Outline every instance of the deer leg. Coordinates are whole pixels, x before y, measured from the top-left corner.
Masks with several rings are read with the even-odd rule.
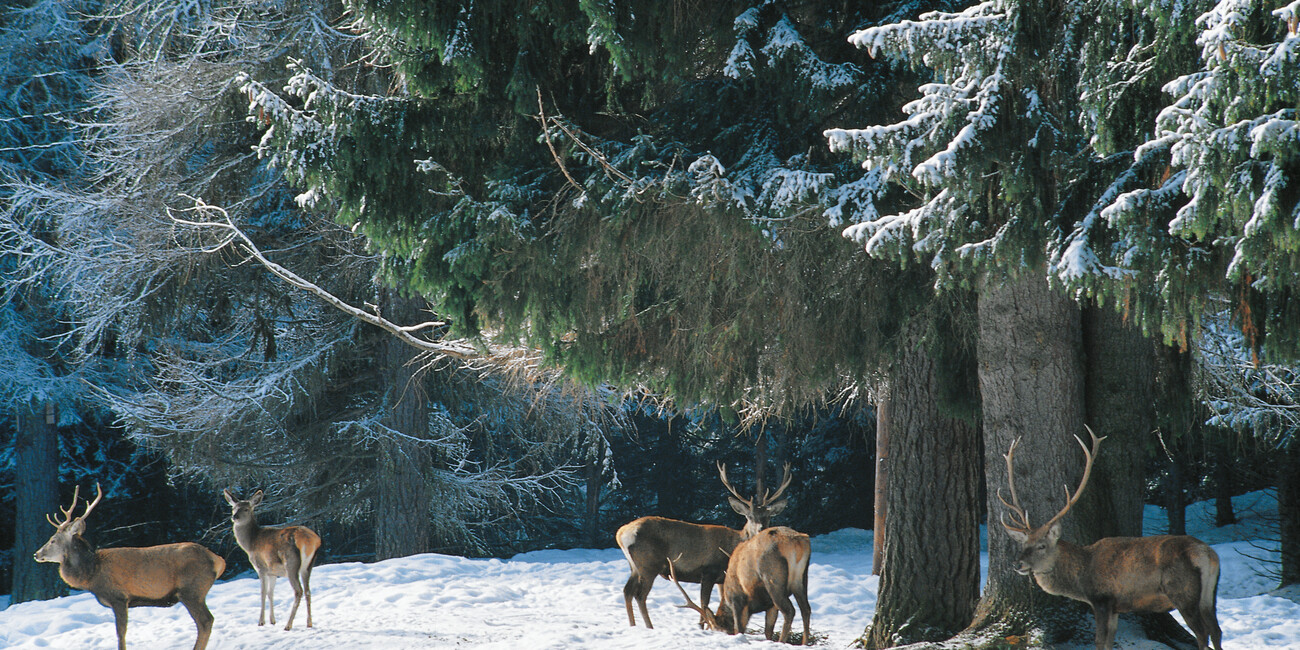
[[[795,609],[788,597],[777,600],[776,607],[782,615],[783,619],[782,631],[779,640],[782,643],[786,643],[790,635]],[[774,618],[776,613],[770,612]]]
[[[636,626],[633,610],[633,599],[637,602],[641,610],[643,619],[649,629],[653,629],[646,607],[645,600],[646,596],[643,592],[644,581],[638,572],[634,571],[624,586],[624,594],[625,604],[630,626]],[[648,593],[648,588],[644,591]]]
[[[1212,643],[1215,650],[1222,650],[1221,641],[1222,632],[1217,620],[1214,603],[1210,603],[1207,607],[1202,607],[1198,609],[1202,620],[1202,624],[1208,635],[1209,639]]]
[[[213,627],[214,617],[202,598],[191,597],[181,600],[196,623],[197,629],[197,635],[194,650],[205,650]]]
[[[1118,615],[1110,602],[1093,603],[1096,631],[1095,645],[1098,650],[1111,650],[1117,629]]]
[[[285,569],[286,576],[294,592],[294,601],[289,614],[287,623],[284,629],[287,631],[291,630],[295,616],[303,595],[303,588],[300,582],[299,575],[301,561],[296,553],[286,558]]]
[[[714,583],[705,579],[701,581],[701,607],[707,611]],[[698,624],[701,629],[706,628],[706,619],[702,612]]]
[[[1201,617],[1199,610],[1178,608],[1179,612],[1195,637],[1198,650],[1207,650],[1208,631]]]
[[[265,590],[267,601],[269,608],[269,623],[275,626],[276,622],[274,611],[274,592],[277,579],[277,576],[272,573],[268,569],[268,574],[265,583]]]
[[[808,645],[811,643],[810,622],[810,616],[811,610],[809,601],[807,595],[807,577],[805,573],[803,580],[796,583],[794,593],[795,599],[799,609],[803,625],[803,645]]]
[[[312,567],[314,563],[314,557],[312,560],[306,562],[302,569],[302,585],[306,601],[307,613],[307,620],[306,625],[309,629],[313,626],[312,619],[311,593],[310,586],[310,578]]]
[[[125,639],[128,620],[128,605],[124,602],[114,603],[111,606],[115,619],[115,625],[119,650],[126,650],[126,643]]]
[[[258,573],[260,589],[260,605],[258,626],[262,626],[265,625],[265,621],[267,598],[267,580],[265,575],[260,570]]]

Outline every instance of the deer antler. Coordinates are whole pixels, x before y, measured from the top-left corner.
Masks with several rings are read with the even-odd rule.
[[[676,577],[674,563],[672,558],[668,558],[668,562],[671,580],[681,593],[686,601],[686,605],[678,605],[678,607],[692,609],[699,613],[708,628],[716,630],[720,629],[714,614],[707,609],[695,603],[678,581]],[[680,560],[680,553],[678,557]]]
[[[50,514],[46,515],[47,521],[57,528],[67,524],[71,519],[71,512],[75,509],[79,494],[79,485],[74,488],[74,494],[71,505],[66,510],[60,506],[58,507],[62,514],[62,519],[52,518]]]
[[[753,502],[749,499],[744,498],[740,494],[729,482],[724,464],[718,461],[717,465],[723,485],[734,497],[743,503],[752,510],[753,506]]]
[[[59,506],[62,516],[61,520],[56,519],[47,514],[46,518],[49,523],[57,528],[64,526],[73,521],[72,512],[75,510],[79,496],[79,485],[74,488],[74,494],[71,505],[65,509]],[[87,505],[82,515],[75,519],[84,519],[96,506],[102,498],[103,494],[99,483],[96,483],[97,495],[95,499]]]
[[[1085,454],[1085,465],[1084,472],[1077,490],[1071,496],[1068,486],[1064,487],[1067,497],[1067,502],[1063,509],[1044,525],[1049,528],[1063,517],[1079,499],[1088,482],[1095,458],[1101,442],[1105,437],[1100,438],[1085,424],[1085,428],[1090,435],[1092,443],[1091,451],[1080,438],[1074,438]]]
[[[1008,523],[1004,512],[1001,523],[1009,531],[1028,533],[1035,529],[1029,522],[1026,511],[1020,503],[1014,481],[1013,456],[1020,441],[1018,437],[1011,445],[1006,456],[1009,488],[1012,500],[1010,504],[1003,498],[1000,488],[998,492],[998,499],[1020,520]],[[1049,528],[1061,520],[1079,499],[1088,482],[1099,446],[1104,437],[1099,438],[1085,423],[1085,428],[1090,435],[1092,442],[1091,450],[1080,438],[1074,438],[1083,450],[1085,457],[1085,469],[1078,488],[1071,494],[1069,488],[1065,486],[1067,502],[1063,509],[1040,528]]]
[[[769,491],[765,491],[761,505],[765,506],[769,505],[781,496],[789,486],[792,480],[791,466],[789,462],[784,465],[784,474],[782,483],[774,494]]]
[[[997,492],[998,498],[1020,521],[1008,524],[1006,520],[1006,512],[1002,513],[1001,523],[1006,530],[1027,533],[1033,529],[1029,522],[1026,510],[1021,506],[1014,482],[1013,456],[1021,439],[1018,437],[1013,441],[1004,457],[1007,465],[1008,484],[1011,495],[1012,502],[1008,503],[1002,495],[1000,487]]]

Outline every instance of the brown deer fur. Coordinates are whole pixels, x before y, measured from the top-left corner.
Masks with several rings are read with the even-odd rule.
[[[669,559],[675,564],[678,580],[700,583],[703,606],[707,608],[713,586],[722,582],[732,550],[742,541],[767,526],[771,518],[783,510],[788,502],[780,498],[791,482],[790,467],[786,465],[782,483],[775,493],[766,492],[758,485],[759,494],[752,500],[743,498],[729,483],[724,466],[718,465],[722,483],[732,495],[729,501],[734,510],[746,518],[746,528],[737,530],[715,525],[697,524],[659,517],[641,517],[623,526],[616,532],[615,539],[630,565],[631,573],[623,589],[629,625],[636,626],[632,602],[636,601],[647,627],[653,628],[646,605],[646,599],[657,576],[669,577]]]
[[[1039,527],[1030,526],[1015,491],[1012,464],[1017,443],[1013,443],[1006,456],[1012,503],[1003,502],[1018,520],[1015,524],[1001,523],[1021,549],[1016,566],[1017,573],[1031,576],[1045,592],[1089,603],[1093,607],[1096,623],[1096,647],[1100,650],[1112,649],[1119,612],[1166,612],[1177,609],[1193,632],[1200,650],[1206,650],[1208,641],[1221,650],[1221,632],[1215,612],[1220,565],[1216,552],[1203,541],[1187,536],[1117,537],[1103,538],[1083,548],[1062,539],[1060,521],[1078,499],[1087,483],[1095,454],[1102,440],[1089,430],[1093,443],[1092,452],[1084,445],[1086,464],[1081,484],[1057,515]]]
[[[811,610],[807,595],[811,549],[809,537],[786,526],[766,529],[736,546],[729,562],[717,611],[713,613],[693,603],[682,589],[688,606],[700,612],[709,628],[732,634],[743,633],[752,614],[761,611],[765,613],[764,637],[772,640],[778,612],[783,615],[782,631],[777,639],[784,644],[789,637],[795,612],[789,598],[793,594],[798,605],[803,625],[803,645],[811,644],[810,625]]]
[[[183,602],[199,629],[193,650],[203,650],[207,645],[215,619],[205,603],[207,592],[225,569],[225,560],[199,544],[187,542],[148,547],[130,547],[95,549],[82,537],[85,528],[84,519],[102,497],[102,490],[80,518],[70,518],[77,499],[75,492],[72,506],[64,511],[65,520],[61,522],[50,521],[58,528],[51,538],[35,555],[35,561],[60,563],[60,576],[71,587],[93,593],[99,602],[114,611],[119,650],[124,650],[129,608],[142,606],[167,607]]]
[[[258,625],[265,625],[268,601],[270,606],[270,621],[274,626],[274,586],[278,577],[287,577],[296,596],[284,629],[290,631],[298,608],[305,595],[307,610],[306,627],[313,627],[310,584],[310,576],[316,555],[321,545],[321,539],[315,532],[304,526],[262,527],[256,521],[255,508],[262,502],[263,494],[259,489],[249,500],[238,500],[227,490],[223,490],[223,496],[232,508],[233,531],[238,544],[247,554],[260,579],[261,591],[261,608]]]

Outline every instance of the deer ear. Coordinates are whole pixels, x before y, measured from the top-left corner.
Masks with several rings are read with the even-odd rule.
[[[78,518],[73,520],[67,531],[73,535],[82,535],[85,530],[85,526],[84,519]]]
[[[1052,525],[1048,532],[1047,541],[1049,545],[1057,543],[1061,535],[1061,525],[1059,522]]]
[[[787,499],[781,499],[766,507],[767,513],[769,517],[774,517],[782,512],[786,507],[788,503]]]
[[[250,499],[250,502],[253,507],[257,507],[262,502],[264,495],[261,490],[257,490]]]
[[[750,507],[740,500],[734,497],[728,497],[728,501],[735,512],[747,518],[752,514]]]
[[[235,506],[235,500],[228,489],[223,489],[222,493],[224,498],[231,506]]]
[[[1008,528],[1006,530],[1009,536],[1017,543],[1023,545],[1028,541],[1028,533]]]

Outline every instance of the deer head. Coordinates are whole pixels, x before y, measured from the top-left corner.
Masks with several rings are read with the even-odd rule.
[[[756,494],[754,500],[746,499],[730,484],[726,474],[725,466],[720,461],[717,465],[722,482],[731,495],[728,500],[735,511],[746,518],[744,533],[746,537],[752,537],[769,525],[772,518],[784,510],[787,505],[787,500],[780,497],[789,486],[792,480],[791,469],[788,463],[784,466],[784,473],[782,482],[775,493],[763,489],[762,484],[756,485]]]
[[[1008,503],[1003,497],[999,488],[998,498],[1012,513],[1013,521],[1009,523],[1004,512],[1000,522],[1013,540],[1020,545],[1021,549],[1015,571],[1023,575],[1051,572],[1059,555],[1058,543],[1061,535],[1061,520],[1078,500],[1088,482],[1095,456],[1104,437],[1099,438],[1085,425],[1092,441],[1092,450],[1080,440],[1075,438],[1085,454],[1085,468],[1079,485],[1072,495],[1066,486],[1067,503],[1058,513],[1042,525],[1035,527],[1030,524],[1027,512],[1020,503],[1014,481],[1014,454],[1020,440],[1014,441],[1004,457],[1007,463],[1008,483],[1012,501]]]
[[[85,519],[93,510],[103,497],[102,490],[97,482],[97,498],[88,504],[80,517],[71,517],[76,507],[79,494],[79,486],[75,487],[72,503],[66,510],[60,506],[62,519],[58,520],[46,514],[47,521],[57,529],[52,537],[34,554],[34,559],[39,562],[61,563],[76,539],[85,532]]]

